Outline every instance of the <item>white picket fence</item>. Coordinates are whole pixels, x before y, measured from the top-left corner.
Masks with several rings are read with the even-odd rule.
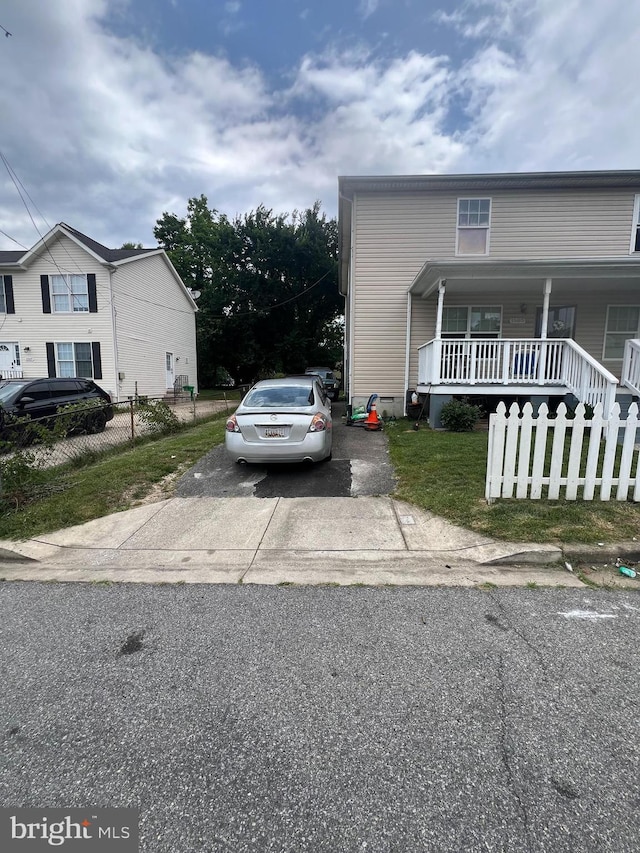
[[[638,425],[638,404],[630,405],[626,420],[621,420],[619,403],[614,404],[609,418],[603,419],[601,403],[597,405],[591,418],[586,420],[584,404],[578,404],[574,417],[568,418],[565,403],[559,404],[556,415],[550,416],[546,404],[541,405],[535,418],[531,403],[525,403],[521,413],[517,403],[512,404],[507,415],[505,403],[500,403],[495,414],[490,414],[486,488],[486,498],[490,503],[497,498],[539,499],[544,496],[552,500],[558,499],[562,488],[566,500],[577,500],[579,488],[583,500],[593,500],[598,487],[600,501],[610,501],[615,486],[615,500],[640,500],[639,452],[635,442]]]

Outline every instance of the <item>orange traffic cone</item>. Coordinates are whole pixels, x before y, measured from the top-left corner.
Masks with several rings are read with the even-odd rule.
[[[381,428],[381,424],[378,419],[376,403],[372,401],[371,405],[370,410],[364,422],[364,428],[367,430],[378,430]]]

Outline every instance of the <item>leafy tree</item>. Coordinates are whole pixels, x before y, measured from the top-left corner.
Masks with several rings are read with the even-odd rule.
[[[122,244],[121,249],[142,249],[143,247],[142,243],[138,242],[133,242],[129,241]]]
[[[209,207],[205,196],[189,199],[185,218],[164,212],[153,231],[159,243],[167,252],[187,286],[199,290],[197,325],[199,366],[202,385],[214,384],[227,372],[240,384],[276,373],[300,372],[310,363],[334,366],[341,358],[341,346],[339,317],[343,308],[337,285],[337,222],[321,213],[319,203],[304,211],[278,215],[263,206],[232,221]]]

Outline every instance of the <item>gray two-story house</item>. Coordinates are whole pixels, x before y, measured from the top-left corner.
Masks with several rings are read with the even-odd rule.
[[[345,299],[345,355],[344,380],[348,403],[362,405],[373,392],[379,394],[378,408],[400,416],[406,409],[407,395],[416,390],[434,426],[439,426],[442,404],[458,396],[494,405],[499,399],[553,403],[563,398],[611,408],[616,398],[627,401],[640,392],[640,171],[579,172],[365,177],[339,178],[340,287]]]

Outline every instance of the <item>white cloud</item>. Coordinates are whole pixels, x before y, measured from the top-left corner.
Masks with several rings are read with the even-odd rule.
[[[359,5],[359,11],[364,19],[368,18],[376,12],[378,8],[380,0],[360,0]]]
[[[635,10],[624,2],[614,2],[606,6],[597,0],[566,0],[561,5],[549,0],[539,0],[530,5],[525,26],[518,31],[518,38],[502,50],[494,46],[481,49],[461,70],[460,81],[469,97],[472,122],[468,137],[475,164],[491,170],[526,170],[616,168],[639,168],[637,151],[629,132],[640,109],[640,96],[634,81],[637,47],[640,40],[640,23]]]
[[[0,42],[0,113],[3,117],[2,149],[50,223],[63,220],[114,246],[127,239],[151,243],[153,223],[163,210],[183,211],[190,196],[206,193],[212,205],[232,216],[264,203],[280,212],[305,207],[318,198],[334,214],[338,174],[498,171],[595,168],[637,168],[637,119],[640,109],[636,78],[639,29],[632,3],[610,0],[606,7],[598,0],[493,0],[472,0],[447,19],[468,48],[456,67],[449,56],[410,51],[385,56],[362,46],[349,52],[328,49],[294,63],[287,89],[270,83],[261,68],[203,52],[165,56],[138,40],[116,36],[105,27],[103,15],[119,8],[115,0],[51,0],[34,15],[25,0],[8,0],[2,20],[15,35]],[[7,174],[0,175],[0,228],[30,246],[37,236]],[[3,248],[16,247],[2,239]]]

